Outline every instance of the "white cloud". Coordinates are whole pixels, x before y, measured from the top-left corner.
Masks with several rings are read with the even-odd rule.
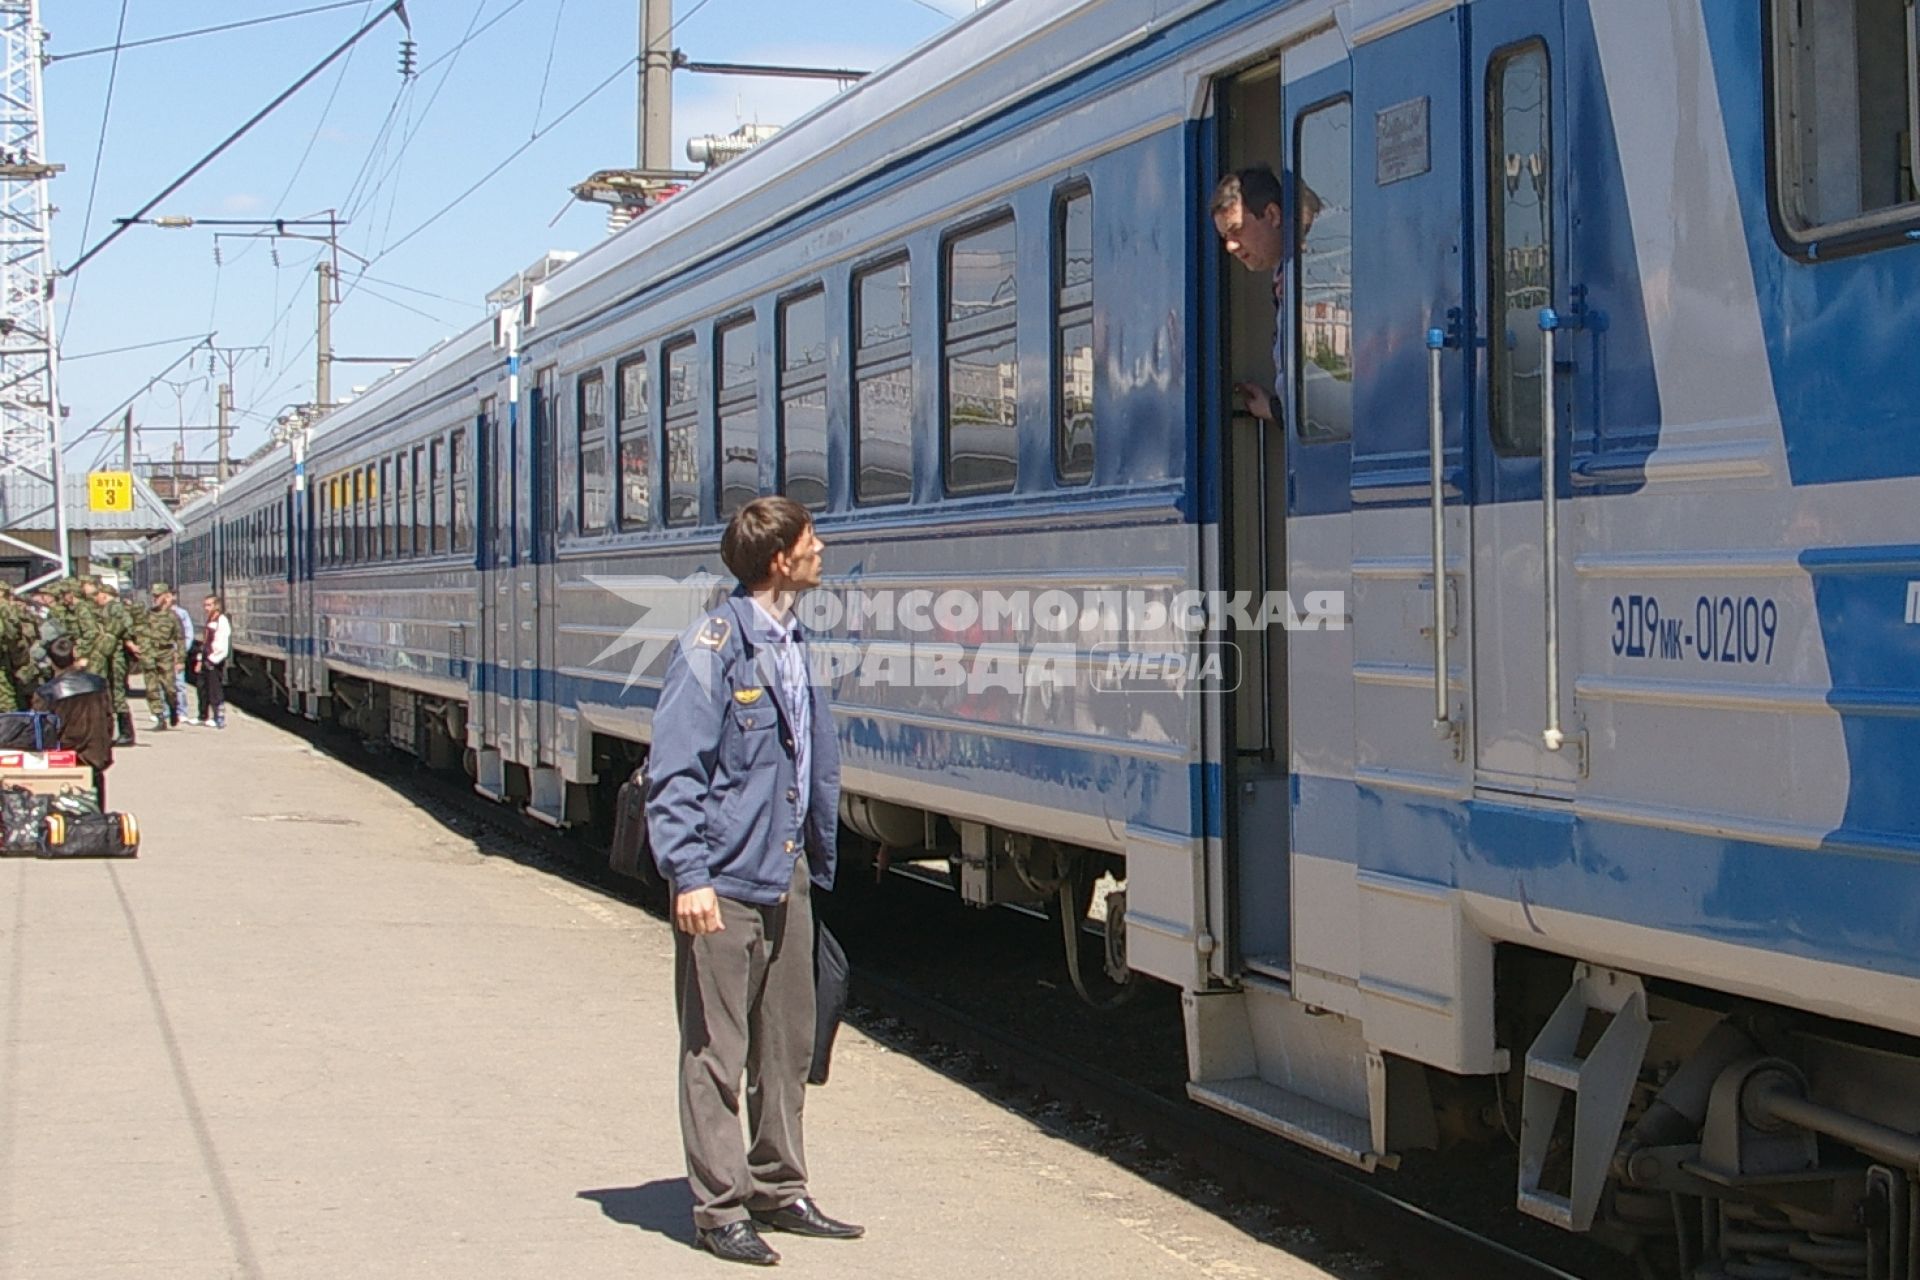
[[[223,212],[237,214],[256,212],[264,208],[266,204],[264,197],[249,193],[234,193],[224,197],[221,202]]]

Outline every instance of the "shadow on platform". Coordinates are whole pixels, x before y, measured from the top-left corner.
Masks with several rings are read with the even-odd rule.
[[[687,1178],[658,1180],[637,1186],[581,1191],[577,1197],[598,1203],[606,1217],[617,1223],[638,1227],[690,1246],[695,1242],[692,1217],[693,1199]]]

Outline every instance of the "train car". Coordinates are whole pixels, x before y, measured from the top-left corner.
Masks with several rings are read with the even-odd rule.
[[[1110,976],[1145,975],[1180,987],[1193,1098],[1367,1170],[1436,1143],[1513,1141],[1517,1207],[1569,1230],[1603,1232],[1663,1272],[1708,1275],[1912,1275],[1920,1264],[1920,823],[1901,783],[1920,737],[1920,527],[1905,326],[1920,266],[1914,27],[1901,0],[1297,0],[1001,0],[671,200],[324,425],[293,508],[290,628],[316,661],[292,682],[295,704],[397,739],[418,729],[391,700],[422,698],[485,792],[557,824],[589,823],[647,746],[667,646],[726,586],[716,544],[727,516],[754,493],[786,491],[815,510],[830,580],[802,611],[829,663],[845,763],[845,862],[939,869],[968,901],[1101,909]],[[1208,216],[1216,180],[1254,163],[1290,174],[1286,264],[1270,279],[1225,257]],[[446,476],[470,544],[381,541]],[[1272,378],[1276,315],[1283,379],[1273,422],[1239,411],[1234,382]]]

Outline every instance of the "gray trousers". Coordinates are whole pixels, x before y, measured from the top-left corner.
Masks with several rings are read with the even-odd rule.
[[[720,898],[723,931],[695,937],[676,931],[675,990],[681,1037],[679,1107],[696,1227],[707,1230],[746,1219],[751,1211],[772,1211],[807,1194],[801,1118],[815,1029],[813,922],[807,861],[801,857],[784,904],[763,907]],[[746,1137],[743,1142],[740,1102],[743,1075],[746,1089]]]

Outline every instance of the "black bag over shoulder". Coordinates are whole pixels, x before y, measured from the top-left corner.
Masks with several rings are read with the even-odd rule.
[[[651,892],[664,892],[667,886],[652,857],[647,835],[645,812],[647,780],[643,769],[636,769],[628,781],[619,788],[616,801],[614,830],[608,863],[614,872],[638,880]]]

